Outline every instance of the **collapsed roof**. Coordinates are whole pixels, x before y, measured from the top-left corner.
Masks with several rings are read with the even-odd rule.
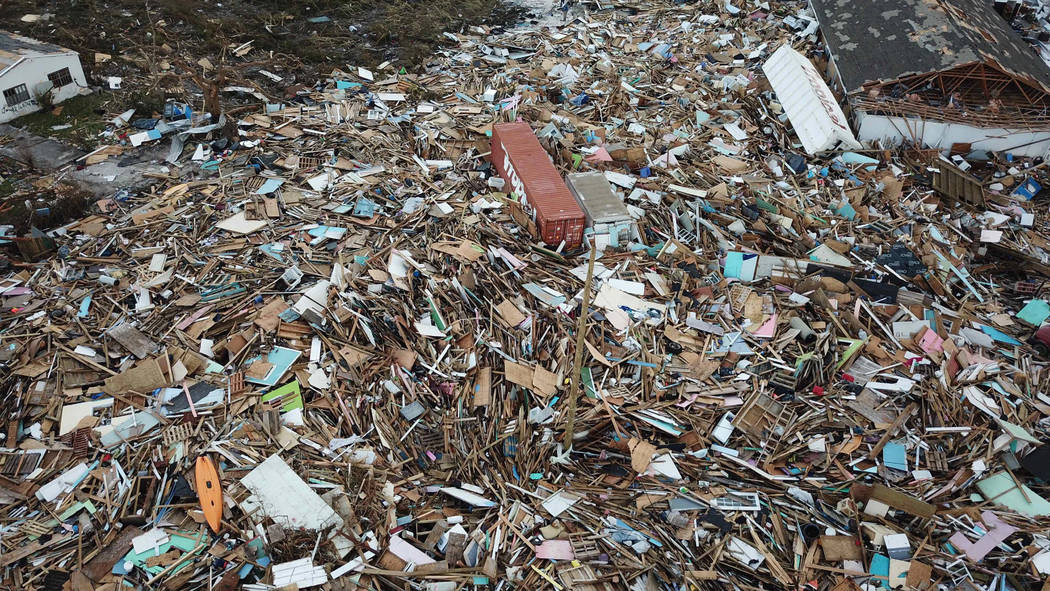
[[[877,83],[891,82],[925,73],[946,71],[982,63],[1000,70],[1041,93],[1050,93],[1050,71],[1022,38],[984,0],[953,0],[950,4],[941,0],[887,0],[879,2],[856,2],[852,0],[813,0],[812,4],[846,91],[853,93]]]
[[[0,30],[0,73],[4,72],[7,68],[17,63],[22,59],[28,57],[36,57],[69,53],[75,53],[70,50],[59,46]]]

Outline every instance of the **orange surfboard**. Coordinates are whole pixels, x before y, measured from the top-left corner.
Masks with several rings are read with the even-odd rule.
[[[207,522],[213,532],[218,533],[221,527],[222,511],[223,506],[222,499],[221,481],[217,470],[211,459],[205,456],[197,457],[195,468],[195,478],[198,496]]]

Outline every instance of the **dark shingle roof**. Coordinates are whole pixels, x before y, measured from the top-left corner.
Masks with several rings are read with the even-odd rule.
[[[868,82],[894,80],[911,75],[945,70],[982,61],[994,61],[1002,69],[1050,92],[1050,71],[1033,50],[985,0],[866,0],[811,0],[825,38],[847,91],[856,91]]]
[[[23,57],[31,57],[61,53],[69,53],[71,50],[52,44],[35,40],[5,31],[0,30],[0,72],[16,63]]]

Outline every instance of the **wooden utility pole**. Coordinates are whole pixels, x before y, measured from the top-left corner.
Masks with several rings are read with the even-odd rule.
[[[592,244],[584,290],[582,305],[578,320],[575,350],[568,405],[568,419],[564,442],[565,449],[571,449],[573,442],[578,396],[583,395],[583,388],[581,375],[584,344],[588,320],[588,313],[592,290],[593,272],[597,254],[596,245]]]

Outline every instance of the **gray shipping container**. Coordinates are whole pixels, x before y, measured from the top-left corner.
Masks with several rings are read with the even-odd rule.
[[[566,184],[580,205],[586,215],[588,224],[596,235],[609,235],[613,246],[631,240],[636,233],[635,223],[623,201],[615,194],[610,184],[601,172],[585,172],[566,175]]]

